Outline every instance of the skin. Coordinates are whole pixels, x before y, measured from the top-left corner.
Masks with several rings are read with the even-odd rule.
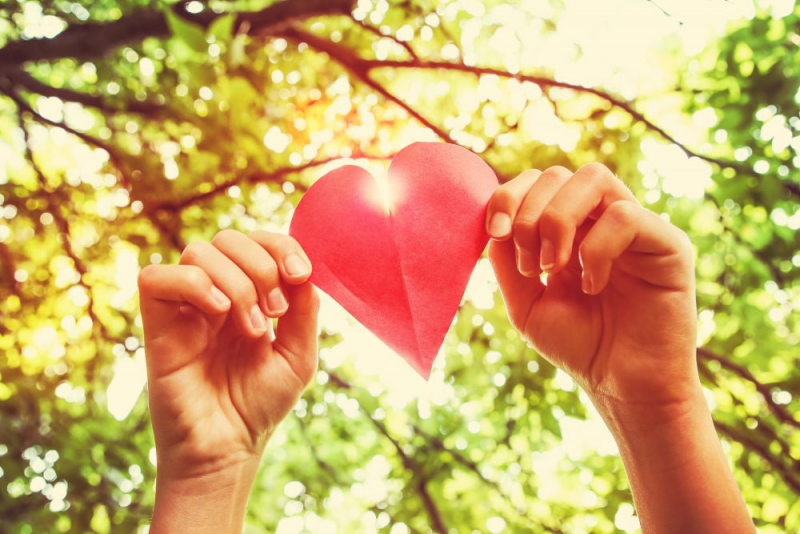
[[[573,173],[561,167],[527,171],[498,188],[487,208],[487,230],[493,238],[489,252],[512,324],[541,354],[573,376],[593,401],[619,444],[644,533],[751,533],[755,531],[721,448],[700,385],[695,359],[696,319],[692,245],[684,233],[660,217],[638,205],[630,191],[604,166],[592,163]],[[178,266],[149,266],[142,271],[139,281],[148,363],[150,403],[159,464],[152,534],[181,531],[228,533],[241,532],[247,498],[264,447],[277,424],[289,413],[316,370],[318,297],[309,281],[312,266],[298,244],[290,237],[260,232],[247,236],[226,229],[211,242],[189,245]],[[272,336],[271,321],[260,322],[264,315],[279,318],[277,337]]]
[[[513,325],[541,354],[573,376],[593,401],[618,442],[644,533],[749,533],[756,532],[722,450],[700,384],[696,364],[696,311],[692,246],[686,234],[638,204],[629,190],[604,166],[593,162],[572,173],[563,167],[528,171],[497,189],[487,210],[487,231],[495,238],[488,251]],[[546,286],[540,279],[542,272],[548,273]]]
[[[147,266],[139,275],[140,298],[147,351],[149,396],[158,462],[155,511],[151,527],[152,534],[179,532],[224,533],[241,531],[247,499],[264,447],[276,426],[288,414],[313,376],[317,365],[317,319],[319,299],[308,278],[312,272],[308,258],[293,238],[259,231],[246,236],[232,231],[221,231],[211,243],[190,244],[177,266]],[[281,317],[276,335],[266,317]]]

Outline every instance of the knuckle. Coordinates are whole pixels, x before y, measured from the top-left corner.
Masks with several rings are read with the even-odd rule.
[[[571,171],[565,167],[560,165],[557,165],[549,167],[544,171],[544,173],[549,174],[561,174],[570,173]]]
[[[591,162],[582,166],[579,170],[582,174],[584,173],[590,176],[595,178],[603,176],[613,176],[613,173],[604,164],[597,162]]]
[[[251,306],[256,302],[257,296],[255,288],[252,282],[248,279],[243,279],[233,283],[230,290],[233,300],[241,305],[249,308]]]
[[[157,271],[159,266],[151,264],[144,267],[139,273],[137,279],[138,286],[140,290],[147,290],[150,286]]]
[[[528,180],[533,180],[537,179],[542,173],[542,171],[537,169],[527,169],[519,174],[514,180],[519,180],[523,181]]]
[[[262,242],[272,237],[274,234],[270,232],[263,230],[255,230],[248,233],[247,236],[254,241],[258,242]]]
[[[512,231],[515,239],[519,240],[520,238],[524,240],[532,235],[534,232],[535,222],[527,218],[517,217],[519,218],[515,219],[512,225]]]
[[[293,237],[276,233],[275,238],[276,244],[275,248],[282,256],[286,256],[292,253],[299,253],[302,249],[300,245]]]
[[[253,274],[257,280],[268,288],[271,288],[278,283],[278,272],[277,265],[272,261],[265,261],[258,264]]]
[[[549,206],[544,209],[539,220],[540,232],[550,234],[555,233],[568,226],[569,222],[565,216],[557,210]]]
[[[300,244],[293,236],[281,234],[276,234],[284,246],[294,248],[300,248]]]
[[[609,217],[614,221],[623,224],[628,223],[636,219],[641,208],[632,202],[623,200],[612,203],[603,215],[605,217]]]
[[[512,182],[508,182],[500,186],[496,189],[489,201],[489,212],[497,211],[510,205],[514,197],[513,189],[508,185]]]
[[[182,276],[183,280],[190,286],[197,287],[204,287],[210,284],[210,280],[207,274],[203,270],[198,267],[191,266],[186,269]]]
[[[206,249],[206,243],[202,242],[193,242],[186,246],[181,256],[180,261],[181,264],[192,264],[197,262],[197,261],[203,254]]]
[[[572,172],[564,166],[557,165],[547,168],[542,174],[541,179],[565,178],[571,176]]]
[[[226,229],[219,232],[215,235],[211,241],[211,244],[215,246],[231,242],[231,240],[236,239],[240,235],[242,235],[238,231],[230,229]]]

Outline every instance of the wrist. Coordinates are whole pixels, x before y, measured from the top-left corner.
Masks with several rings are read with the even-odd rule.
[[[632,488],[634,500],[643,531],[656,533],[689,532],[732,532],[753,533],[753,527],[719,441],[710,412],[699,383],[671,402],[658,404],[628,403],[599,395],[592,398],[615,438]]]
[[[680,472],[703,457],[718,456],[721,452],[712,417],[699,383],[686,397],[667,403],[651,404],[639,403],[635,404],[597,395],[592,399],[615,439],[627,469],[633,472]]]
[[[248,498],[258,468],[259,458],[255,456],[249,459],[227,465],[223,468],[210,470],[185,476],[173,469],[159,469],[156,482],[155,508],[150,533],[155,534],[180,532],[232,534],[241,532]]]
[[[591,399],[613,434],[618,441],[624,441],[634,436],[638,439],[647,435],[664,433],[686,424],[689,420],[704,419],[710,420],[710,412],[699,381],[695,385],[684,391],[682,395],[667,402],[633,402],[622,400],[600,393],[591,394]]]

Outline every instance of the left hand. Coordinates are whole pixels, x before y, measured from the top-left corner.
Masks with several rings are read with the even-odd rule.
[[[626,405],[648,405],[654,408],[674,406],[695,397],[700,388],[695,359],[696,313],[692,246],[687,236],[676,227],[639,204],[628,188],[603,165],[594,163],[583,167],[574,173],[562,167],[527,171],[501,186],[492,197],[487,212],[487,229],[494,238],[489,252],[512,324],[542,355],[571,374],[595,401],[611,399]],[[547,273],[546,285],[539,280],[543,271]]]
[[[713,421],[701,389],[696,362],[696,312],[692,245],[686,235],[664,219],[639,205],[629,190],[605,167],[595,162],[573,173],[562,167],[526,172],[497,189],[488,206],[487,229],[495,238],[489,252],[512,324],[546,358],[571,374],[585,390],[616,439],[627,473],[644,533],[703,532],[752,533],[754,528],[715,432]],[[539,278],[542,271],[548,273],[546,286]]]

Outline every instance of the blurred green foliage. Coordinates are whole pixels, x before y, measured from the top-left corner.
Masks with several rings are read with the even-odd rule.
[[[798,245],[800,182],[800,8],[766,10],[771,1],[748,5],[698,51],[688,52],[677,37],[691,24],[645,0],[618,1],[632,19],[668,28],[657,52],[627,73],[595,48],[566,38],[576,21],[574,3],[554,1],[507,3],[492,0],[288,1],[281,5],[265,0],[192,2],[55,0],[38,2],[0,1],[0,532],[131,532],[145,529],[153,506],[154,454],[144,387],[142,334],[135,293],[136,273],[146,263],[175,262],[187,241],[211,238],[220,228],[285,230],[293,205],[333,159],[350,156],[375,167],[411,141],[436,139],[457,142],[479,153],[506,179],[527,168],[603,161],[627,182],[643,203],[687,231],[696,245],[700,334],[698,360],[716,423],[754,520],[762,533],[800,531],[800,425],[793,414],[800,407]],[[325,329],[318,378],[272,440],[251,499],[246,527],[252,532],[605,532],[637,530],[625,473],[589,403],[571,381],[521,342],[496,294],[489,304],[466,298],[434,372],[430,395],[398,404],[386,382],[355,369],[351,346],[336,328]],[[696,2],[714,17],[730,2]]]

